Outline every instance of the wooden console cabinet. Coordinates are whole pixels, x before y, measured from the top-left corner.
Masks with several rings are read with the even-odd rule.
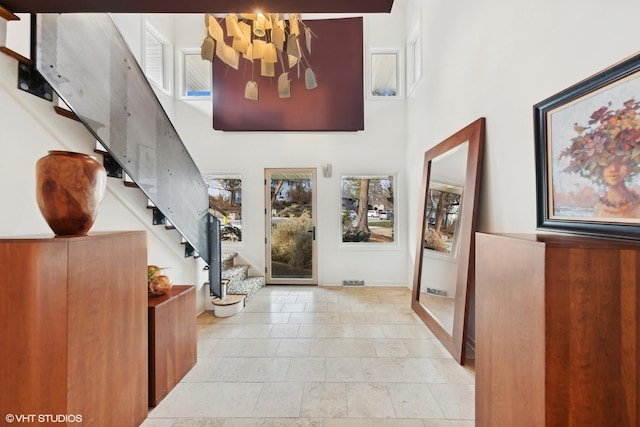
[[[528,426],[536,427],[547,426],[577,427],[592,426],[638,426],[640,422],[640,370],[640,243],[576,236],[552,235],[494,235],[477,233],[476,242],[476,426],[489,427]]]
[[[145,420],[148,410],[147,345],[147,294],[146,275],[147,253],[145,232],[140,231],[97,233],[82,237],[33,237],[0,239],[0,414],[73,416],[64,421],[56,420],[55,425],[110,426],[138,426]]]
[[[174,285],[167,293],[161,296],[149,296],[148,303],[149,347],[149,406],[156,406],[195,365],[197,358],[197,327],[195,287],[183,285]]]

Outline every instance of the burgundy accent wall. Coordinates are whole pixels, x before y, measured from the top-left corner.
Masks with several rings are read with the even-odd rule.
[[[277,79],[282,70],[281,63],[276,64],[276,78],[260,77],[260,63],[256,60],[253,79],[251,73],[251,62],[241,58],[238,70],[234,70],[215,58],[213,62],[213,129],[227,131],[356,131],[364,129],[363,50],[363,18],[345,18],[347,19],[310,20],[306,23],[317,36],[312,41],[311,56],[306,51],[306,47],[302,47],[317,78],[318,88],[306,90],[304,79],[304,68],[300,67],[300,78],[296,68],[288,70],[291,83],[291,97],[283,99],[278,98]],[[257,81],[259,89],[259,101],[244,99],[244,87],[249,80]]]

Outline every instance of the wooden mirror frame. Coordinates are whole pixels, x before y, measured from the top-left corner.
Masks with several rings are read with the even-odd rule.
[[[475,237],[477,202],[477,195],[479,187],[485,129],[485,118],[480,118],[425,152],[419,208],[417,242],[414,269],[411,307],[458,362],[463,365],[465,361],[465,346],[470,295],[474,286],[475,266]],[[457,260],[457,271],[453,325],[453,330],[450,334],[427,309],[419,302],[424,251],[423,241],[427,222],[425,218],[426,206],[432,160],[468,141],[466,173],[461,211],[459,242],[459,254]]]

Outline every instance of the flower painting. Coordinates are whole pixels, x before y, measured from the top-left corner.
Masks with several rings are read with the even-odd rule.
[[[640,223],[640,54],[570,88],[535,106],[537,178],[538,188],[538,228],[556,228],[592,234],[618,234],[622,237],[640,237],[640,232],[637,227]]]

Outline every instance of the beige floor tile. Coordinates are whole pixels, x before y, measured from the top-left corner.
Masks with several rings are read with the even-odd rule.
[[[297,296],[293,295],[288,295],[284,296],[277,296],[273,301],[276,303],[296,303],[297,301]]]
[[[275,418],[274,421],[273,427],[325,427],[324,420],[323,418]]]
[[[415,334],[412,328],[415,325],[381,325],[382,330],[384,331],[384,335],[386,338],[403,339],[411,339],[416,338]]]
[[[363,313],[373,313],[374,311],[372,305],[368,303],[351,303],[350,306],[350,311],[354,313],[358,312]]]
[[[310,301],[312,302],[307,302],[305,305],[304,311],[307,312],[328,312],[328,303],[326,302],[322,302]]]
[[[397,358],[396,360],[402,375],[404,382],[435,383],[444,383],[445,380],[436,368],[431,359],[427,358]]]
[[[183,377],[182,382],[204,382],[212,380],[211,375],[219,365],[223,362],[224,358],[220,357],[209,358],[203,357],[199,357],[197,360],[196,365]]]
[[[261,313],[244,312],[244,311],[232,317],[225,318],[225,324],[259,324],[282,323],[288,323],[291,313]]]
[[[272,324],[247,324],[245,325],[233,325],[238,327],[239,330],[233,335],[233,338],[266,338],[270,336],[270,332],[273,326]]]
[[[364,375],[360,358],[352,358],[332,357],[326,359],[326,376],[325,380],[328,382],[364,382]]]
[[[368,382],[398,382],[403,381],[404,378],[397,362],[396,358],[384,358],[376,357],[374,358],[362,358],[361,360],[364,378]]]
[[[326,371],[326,358],[322,357],[297,357],[292,359],[289,368],[286,379],[287,381],[296,382],[318,382],[325,381]]]
[[[424,427],[474,427],[476,423],[472,420],[441,420],[423,419]]]
[[[354,324],[354,328],[355,336],[362,338],[384,338],[385,334],[383,329],[383,325]]]
[[[209,377],[211,380],[219,382],[263,382],[284,381],[288,371],[290,363],[290,358],[270,357],[228,357],[223,360],[212,372]]]
[[[292,323],[307,324],[311,324],[315,323],[314,321],[314,317],[316,313],[291,313],[290,317],[288,322],[294,324]]]
[[[199,340],[197,351],[198,357],[215,357],[234,356],[242,353],[242,350],[246,344],[245,340],[239,339],[208,339],[206,340]]]
[[[264,385],[253,412],[253,417],[280,417],[284,418],[289,417],[298,417],[300,413],[304,383],[279,382],[281,383],[270,383]]]
[[[156,424],[155,423],[147,424],[146,422],[142,424],[142,427],[223,427],[225,420],[224,418],[179,418],[177,419],[157,419],[158,422],[164,422],[165,424],[160,423]]]
[[[172,417],[176,418],[191,417],[242,417],[252,412],[263,385],[259,383],[226,383],[212,382],[210,383],[179,383],[158,405],[150,414],[154,417]]]
[[[242,312],[245,313],[277,313],[282,311],[283,303],[274,303],[268,300],[264,302],[259,302],[252,300],[251,303],[246,305]]]
[[[324,423],[324,427],[374,427],[374,419],[342,418],[325,418]]]
[[[280,345],[277,351],[276,355],[279,357],[305,357],[309,356],[311,342],[311,338],[281,338],[280,341]]]
[[[271,338],[288,338],[297,337],[300,325],[296,324],[273,324],[269,336]]]
[[[422,420],[418,419],[374,419],[374,427],[424,427]]]
[[[246,345],[242,347],[242,355],[250,357],[258,357],[275,356],[280,343],[280,339],[274,338],[267,338],[263,339],[259,338],[253,339],[246,339],[245,341]]]
[[[371,306],[374,312],[396,312],[395,307],[390,303],[379,303],[377,304],[371,304]]]
[[[431,339],[407,339],[404,343],[411,357],[420,357],[441,358],[450,360],[456,363],[444,347],[439,341]]]
[[[389,391],[398,418],[423,418],[440,419],[445,418],[443,413],[427,384],[417,384],[398,383],[390,385]]]
[[[472,365],[468,364],[463,366],[459,365],[457,362],[450,358],[433,358],[432,362],[446,383],[455,384],[475,384],[475,373]]]
[[[303,417],[323,417],[327,418],[346,417],[348,412],[347,409],[346,384],[342,383],[326,383],[310,382],[304,384],[304,388],[302,404],[300,414]]]
[[[451,419],[466,419],[470,420],[475,418],[475,388],[473,385],[455,384],[430,384],[429,386],[436,400],[443,412],[446,418]]]
[[[348,417],[369,418],[390,418],[396,415],[387,384],[377,383],[346,383]]]
[[[371,340],[366,338],[312,338],[310,353],[311,356],[342,357],[376,357],[375,349]]]
[[[349,304],[340,303],[336,301],[332,302],[327,302],[327,311],[330,312],[336,312],[345,313],[350,312],[350,309]]]
[[[232,338],[242,331],[242,326],[233,324],[216,324],[215,327],[207,327],[206,329],[202,328],[198,330],[198,339],[211,339]]]
[[[273,419],[267,418],[228,418],[224,420],[223,427],[273,427]]]
[[[307,304],[305,303],[295,302],[297,303],[284,303],[282,307],[281,312],[293,313],[296,312],[303,312],[307,311],[305,309]]]
[[[172,427],[176,421],[176,419],[170,418],[147,418],[139,427]],[[222,427],[222,422],[217,426],[214,427]]]
[[[324,333],[323,337],[332,338],[344,338],[355,337],[354,325],[348,324],[327,324]]]
[[[352,312],[348,311],[346,312],[339,312],[339,323],[344,324],[363,324],[361,325],[369,324],[368,319],[368,313],[360,312]]]
[[[405,340],[397,339],[391,339],[383,338],[379,339],[371,339],[375,348],[376,354],[379,357],[408,357],[410,354],[404,343]]]
[[[304,323],[299,325],[298,337],[304,338],[323,337],[326,335],[326,331],[327,325],[325,324]]]

